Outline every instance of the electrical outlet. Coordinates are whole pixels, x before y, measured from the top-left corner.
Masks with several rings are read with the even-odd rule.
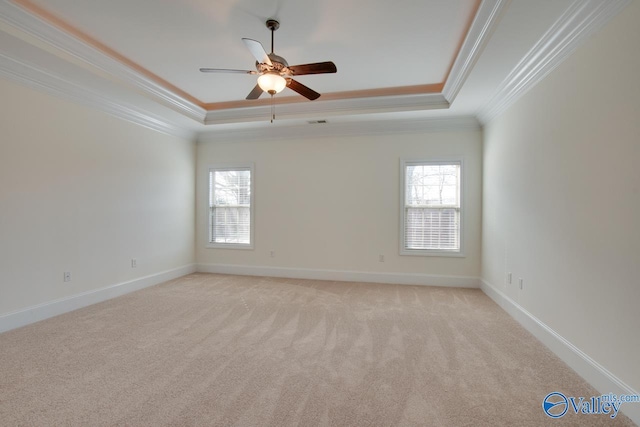
[[[382,255],[379,255],[379,262],[385,262],[385,258],[384,255],[380,254]]]
[[[63,275],[63,281],[66,282],[70,282],[72,280],[71,277],[71,272],[64,272]]]
[[[523,278],[519,278],[519,287],[522,291],[523,287]]]
[[[133,258],[131,260],[131,268],[137,268],[137,259]]]
[[[271,251],[270,252],[270,257],[273,258],[275,257],[275,251],[273,250]]]

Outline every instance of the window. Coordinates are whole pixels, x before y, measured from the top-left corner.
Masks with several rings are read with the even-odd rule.
[[[253,248],[253,165],[240,165],[228,167],[209,167],[209,247],[226,248]]]
[[[404,255],[454,255],[461,256],[461,178],[462,160],[455,161],[402,161],[402,187],[401,242],[400,253]]]

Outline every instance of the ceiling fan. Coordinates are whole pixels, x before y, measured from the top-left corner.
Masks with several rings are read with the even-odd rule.
[[[329,73],[337,73],[337,68],[332,61],[289,66],[284,58],[274,53],[274,32],[281,26],[277,20],[270,19],[265,22],[267,27],[271,32],[271,53],[267,54],[261,43],[253,39],[241,38],[245,45],[256,59],[256,70],[219,69],[215,68],[199,68],[202,73],[235,73],[255,75],[259,76],[256,85],[246,98],[248,100],[258,99],[265,91],[272,96],[282,91],[286,86],[310,100],[314,100],[320,97],[319,93],[293,79],[294,76]]]

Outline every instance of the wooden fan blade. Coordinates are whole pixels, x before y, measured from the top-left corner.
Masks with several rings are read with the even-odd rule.
[[[287,87],[288,87],[303,96],[310,100],[314,100],[320,97],[321,95],[308,87],[292,79],[287,79]]]
[[[200,72],[207,73],[229,73],[250,74],[257,74],[257,71],[246,70],[228,69],[206,68],[199,68]]]
[[[246,99],[248,100],[252,100],[257,99],[260,97],[263,92],[259,85],[256,85],[251,92],[247,95]]]
[[[265,63],[269,65],[273,65],[267,53],[261,43],[255,40],[246,38],[242,38],[242,40],[246,46],[259,63]]]
[[[334,63],[330,61],[326,61],[328,62],[323,62],[290,66],[288,67],[294,75],[322,74],[323,73],[336,73],[337,69]]]

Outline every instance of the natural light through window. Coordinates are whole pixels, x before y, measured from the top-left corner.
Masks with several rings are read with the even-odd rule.
[[[403,162],[402,241],[401,253],[408,254],[461,253],[461,161],[447,162]]]
[[[209,171],[209,242],[210,246],[230,247],[228,246],[247,247],[252,247],[252,166],[228,168],[212,167]]]

